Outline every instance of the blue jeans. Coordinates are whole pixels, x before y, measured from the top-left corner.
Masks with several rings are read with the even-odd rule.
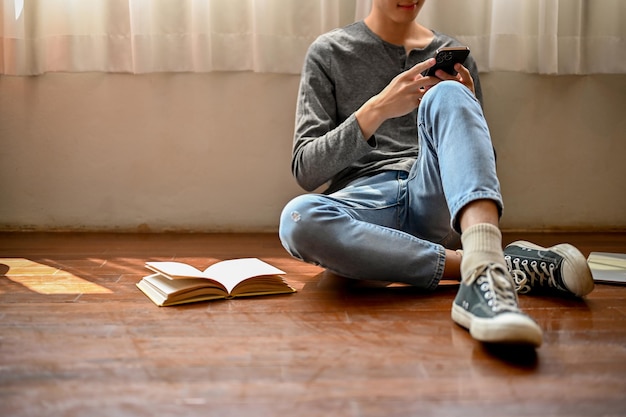
[[[282,244],[291,255],[303,261],[321,266],[337,274],[348,278],[403,282],[427,289],[434,289],[442,277],[445,260],[445,248],[460,248],[458,216],[461,209],[470,202],[481,199],[492,199],[502,211],[502,200],[495,165],[495,157],[488,128],[480,104],[467,88],[457,82],[441,82],[424,96],[418,111],[418,124],[420,143],[419,155],[410,172],[388,171],[355,180],[343,189],[329,195],[307,194],[296,197],[286,205],[281,215],[279,233]]]

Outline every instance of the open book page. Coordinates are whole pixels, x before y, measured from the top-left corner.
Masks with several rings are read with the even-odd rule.
[[[238,297],[242,296],[267,295],[272,294],[283,294],[296,292],[296,290],[288,284],[282,276],[276,275],[267,275],[263,276],[257,276],[243,280],[239,283],[231,290],[231,294]]]
[[[192,278],[201,278],[213,280],[221,283],[226,289],[229,294],[237,284],[246,279],[259,276],[276,275],[286,274],[285,272],[256,258],[242,258],[238,259],[227,260],[218,262],[201,271],[188,264],[170,261],[164,262],[146,262],[146,267],[155,272],[161,273],[171,279],[176,280]]]
[[[215,294],[227,295],[224,289],[220,283],[213,280],[202,278],[192,278],[171,280],[157,273],[143,278],[146,281],[152,285],[165,295],[169,295],[188,291],[200,288],[207,289],[213,287]]]
[[[155,274],[144,277],[140,282],[136,284],[154,303],[160,306],[223,298],[227,296],[223,288],[219,287],[217,282],[215,287],[208,287],[206,285],[215,281],[202,278],[194,278],[174,280],[169,279],[158,273]]]
[[[164,262],[146,262],[146,267],[156,272],[160,272],[173,279],[196,278],[206,278],[203,272],[190,265],[180,262],[166,261]]]
[[[165,306],[213,299],[260,295],[293,293],[297,290],[290,286],[283,277],[285,272],[266,263],[256,258],[244,258],[217,262],[202,272],[187,264],[175,262],[149,262],[145,265],[155,273],[144,277],[137,285],[154,303],[160,306]]]
[[[243,258],[237,259],[222,261],[210,266],[204,271],[204,275],[215,279],[222,283],[229,293],[237,284],[246,279],[258,276],[271,275],[278,275],[285,274],[285,272],[256,258]]]

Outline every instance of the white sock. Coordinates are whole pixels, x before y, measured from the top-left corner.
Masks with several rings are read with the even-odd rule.
[[[486,223],[482,223],[470,227],[462,233],[461,238],[463,249],[463,256],[461,264],[461,274],[462,280],[468,279],[476,269],[482,266],[493,263],[506,266],[502,245],[502,236],[499,228],[491,224]]]

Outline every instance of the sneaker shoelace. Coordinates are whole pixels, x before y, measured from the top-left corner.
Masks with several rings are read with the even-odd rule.
[[[507,272],[503,267],[496,264],[490,264],[477,269],[467,282],[470,283],[476,281],[489,305],[493,312],[510,311],[519,312],[518,301],[514,286],[510,279],[507,278]]]
[[[514,273],[519,273],[519,277],[513,274],[515,284],[519,293],[528,293],[537,282],[541,287],[546,286],[554,288],[559,288],[554,273],[556,267],[554,263],[541,262],[524,260],[517,258],[511,258],[511,256],[505,256],[505,260],[509,269]]]

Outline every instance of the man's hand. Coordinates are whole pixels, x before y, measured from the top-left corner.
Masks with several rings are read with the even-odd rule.
[[[355,115],[360,126],[365,139],[368,140],[385,120],[406,115],[417,107],[426,90],[442,80],[436,77],[423,77],[421,73],[435,64],[436,60],[431,58],[416,65],[395,77],[380,93],[370,99],[360,108],[356,111]]]
[[[472,91],[475,96],[474,82],[469,70],[461,64],[457,63],[454,68],[457,72],[456,76],[449,74],[442,70],[438,70],[436,73],[437,77],[442,80],[451,80],[460,82]]]

